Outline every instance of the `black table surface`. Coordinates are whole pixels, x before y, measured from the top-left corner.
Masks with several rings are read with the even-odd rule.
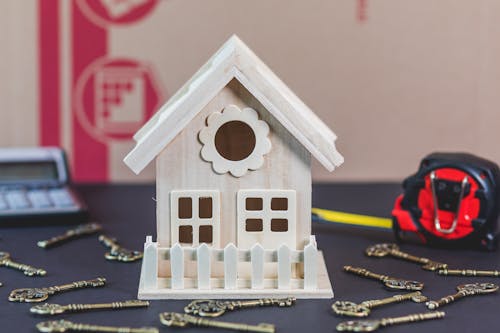
[[[36,242],[63,233],[69,226],[39,226],[39,227],[0,228],[0,249],[10,252],[14,260],[47,269],[48,273],[45,277],[28,277],[12,269],[0,268],[0,280],[4,285],[0,290],[0,332],[36,332],[35,324],[49,318],[29,314],[32,304],[7,302],[10,290],[25,287],[42,287],[98,277],[105,277],[108,283],[102,288],[78,290],[55,295],[47,302],[60,304],[110,302],[136,298],[141,263],[120,263],[106,261],[103,256],[105,249],[94,236],[72,241],[58,247],[46,250],[37,247]],[[386,291],[379,282],[361,278],[342,272],[343,265],[361,266],[376,272],[425,282],[424,294],[433,299],[454,293],[457,285],[468,282],[499,281],[493,278],[442,277],[421,269],[418,265],[390,258],[367,258],[362,251],[371,244],[394,241],[392,232],[327,223],[314,222],[313,229],[319,247],[324,253],[336,300],[350,300],[355,302],[392,296],[394,292]],[[106,234],[116,237],[124,247],[141,250],[147,234],[155,236],[155,189],[153,185],[83,185],[76,187],[88,205],[93,218],[103,224]],[[262,322],[275,323],[277,332],[333,332],[337,323],[350,319],[333,316],[331,309],[332,299],[300,300],[291,308],[260,308],[235,311],[222,316],[219,320],[256,324]],[[313,187],[313,206],[378,216],[389,216],[395,198],[400,191],[398,184],[318,184]],[[494,294],[465,299],[442,308],[446,315],[445,319],[383,328],[388,332],[439,332],[443,331],[464,332],[489,332],[498,330],[499,296]],[[173,331],[184,332],[211,332],[215,329],[192,328],[178,329],[161,327],[157,314],[164,311],[181,311],[188,301],[152,301],[149,308],[114,311],[99,311],[59,315],[49,319],[66,319],[76,322],[104,325],[131,326],[158,326],[161,332]],[[412,244],[401,244],[402,250],[447,263],[452,267],[487,269],[498,268],[500,253],[433,249]],[[370,318],[388,317],[428,311],[424,305],[407,302],[373,309]]]

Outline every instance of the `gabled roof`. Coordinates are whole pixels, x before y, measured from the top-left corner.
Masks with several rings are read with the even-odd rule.
[[[234,34],[191,79],[173,96],[159,110],[134,136],[136,145],[123,160],[135,173],[141,172],[188,124],[232,79],[236,79],[301,143],[328,171],[333,171],[335,167],[343,164],[343,158],[336,149],[335,144],[336,136],[268,67]]]

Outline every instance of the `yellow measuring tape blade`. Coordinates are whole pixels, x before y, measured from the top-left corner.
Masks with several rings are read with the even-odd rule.
[[[317,208],[312,208],[312,213],[323,219],[327,221],[345,224],[374,227],[381,228],[392,229],[392,220],[388,218],[383,218],[371,216],[356,214],[342,212]]]

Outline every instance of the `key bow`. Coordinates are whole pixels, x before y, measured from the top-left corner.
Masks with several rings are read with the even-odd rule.
[[[365,332],[369,332],[374,331],[379,328],[380,324],[380,321],[376,320],[352,320],[354,321],[349,321],[343,322],[338,324],[336,328],[339,331],[346,331]]]
[[[369,307],[367,307],[363,305],[348,301],[336,301],[332,306],[333,311],[337,314],[342,315],[358,317],[365,317],[369,315],[370,311]]]
[[[184,327],[188,326],[189,322],[187,319],[187,315],[182,314],[173,312],[164,312],[159,315],[161,323],[167,326]]]
[[[10,301],[19,302],[42,302],[48,298],[51,291],[47,288],[23,288],[19,289],[16,289],[10,292],[8,300]]]
[[[138,260],[142,258],[143,257],[143,253],[139,251],[128,250],[123,248],[115,248],[105,254],[105,258],[109,260],[115,260],[125,262],[130,262]]]
[[[50,303],[46,303],[42,304],[33,306],[30,310],[31,313],[42,314],[48,314],[52,315],[64,313],[65,311],[64,307],[58,304]]]
[[[469,291],[474,294],[482,294],[491,293],[497,291],[499,288],[499,286],[493,283],[471,283],[469,284],[465,284],[457,286],[457,290],[460,291]]]
[[[379,243],[381,244],[376,244],[368,247],[365,251],[366,255],[368,256],[383,257],[388,255],[392,252],[390,251],[399,250],[399,246],[395,244],[391,243]]]
[[[212,300],[197,300],[193,301],[187,305],[184,309],[185,312],[191,314],[202,316],[211,317],[217,317],[223,314],[227,309],[231,310],[235,307],[227,307],[230,303],[222,301]]]
[[[386,287],[393,289],[405,290],[418,291],[422,290],[424,288],[424,284],[422,282],[416,281],[407,280],[390,278],[383,281]]]
[[[36,325],[37,329],[41,332],[64,332],[73,328],[73,323],[69,321],[65,320],[56,320],[54,321],[47,321],[41,322]]]

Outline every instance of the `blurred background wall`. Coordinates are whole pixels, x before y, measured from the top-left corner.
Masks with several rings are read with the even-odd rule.
[[[138,177],[131,174],[121,161],[132,145],[131,136],[150,115],[194,74],[231,34],[236,33],[301,98],[338,134],[337,145],[347,162],[331,175],[314,162],[313,171],[315,181],[398,181],[416,170],[418,162],[425,154],[438,150],[469,151],[500,163],[498,124],[500,120],[500,2],[491,0],[402,1],[398,0],[262,0],[246,1],[224,0],[2,0],[0,4],[0,146],[31,145],[61,145],[68,151],[76,181],[143,181],[153,178],[152,167]]]

